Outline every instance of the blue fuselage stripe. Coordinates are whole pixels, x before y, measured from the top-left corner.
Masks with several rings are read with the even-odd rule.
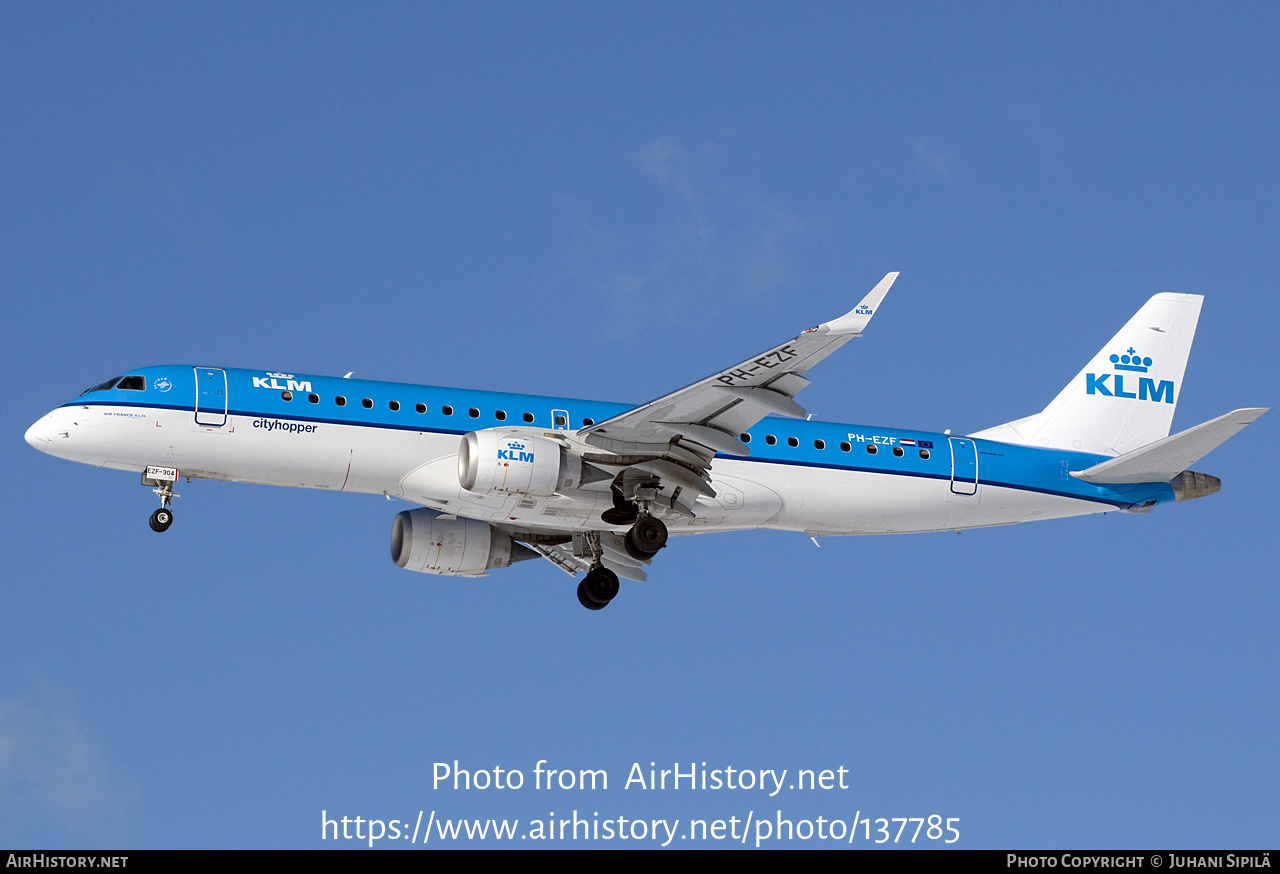
[[[472,431],[507,427],[554,430],[554,415],[565,412],[573,429],[589,421],[602,422],[633,407],[625,404],[313,376],[293,379],[309,387],[307,391],[293,391],[288,402],[283,392],[253,384],[263,379],[261,372],[227,369],[228,415],[233,416],[458,436]],[[766,418],[747,432],[752,455],[740,461],[948,481],[953,477],[948,435],[829,422]],[[1173,497],[1167,483],[1101,486],[1073,479],[1065,471],[1086,469],[1106,457],[978,440],[978,481],[985,485],[1106,504],[1120,508]],[[153,378],[171,380],[174,399],[189,397],[192,403],[157,403],[153,398],[157,391],[108,390],[89,400],[83,396],[63,406],[115,406],[193,412],[195,399],[194,368],[185,365],[138,370],[152,386]],[[342,416],[305,414],[297,405],[316,408],[323,404],[342,410]],[[863,454],[882,463],[840,463],[827,460],[832,453],[852,459]],[[335,407],[339,395],[347,400],[345,406]],[[425,403],[426,413],[417,412],[416,405]],[[526,412],[534,418],[533,423],[522,420]],[[894,448],[903,449],[903,456],[893,456]],[[318,396],[314,405],[308,395]]]

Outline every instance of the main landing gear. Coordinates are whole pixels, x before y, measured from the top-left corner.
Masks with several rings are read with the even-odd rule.
[[[617,575],[602,564],[603,550],[601,545],[599,531],[586,533],[586,545],[591,557],[591,567],[583,581],[578,584],[577,594],[580,604],[590,610],[599,610],[604,608],[618,593],[620,587]]]
[[[577,590],[578,599],[583,606],[591,610],[600,610],[616,596],[620,588],[617,575],[602,564],[603,551],[599,532],[588,532],[587,536],[587,547],[592,559],[591,568]],[[641,561],[647,561],[666,545],[668,532],[664,522],[646,512],[636,511],[635,523],[625,535],[624,544],[629,556]],[[621,516],[622,508],[616,508]]]
[[[625,544],[628,553],[638,560],[646,560],[651,558],[666,545],[669,534],[665,525],[660,519],[643,512],[625,536]]]
[[[666,545],[668,534],[665,524],[650,513],[649,507],[657,492],[653,485],[636,487],[633,492],[635,500],[628,500],[624,495],[621,480],[612,486],[614,507],[600,514],[603,522],[613,525],[632,525],[625,537],[625,547],[631,557],[642,561],[649,560]]]
[[[622,541],[626,551],[636,561],[647,562],[667,544],[668,530],[664,522],[651,514],[650,506],[656,495],[656,482],[634,485],[624,490],[624,478],[620,473],[612,488],[614,506],[601,514],[601,520],[607,524],[616,526],[631,525]],[[577,588],[578,599],[583,606],[592,610],[602,609],[616,596],[619,586],[617,575],[602,564],[603,551],[599,532],[587,532],[587,548],[592,560],[590,571]]]
[[[604,608],[617,594],[620,588],[617,574],[601,565],[590,570],[583,581],[578,584],[577,594],[580,604],[590,610],[599,610]]]

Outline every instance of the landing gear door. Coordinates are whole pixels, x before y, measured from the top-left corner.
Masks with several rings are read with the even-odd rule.
[[[221,427],[227,423],[227,386],[225,370],[216,368],[200,368],[195,369],[196,388],[195,411],[195,423],[202,426]]]
[[[965,438],[949,437],[952,462],[951,493],[962,495],[974,495],[977,491],[977,457],[975,441]]]

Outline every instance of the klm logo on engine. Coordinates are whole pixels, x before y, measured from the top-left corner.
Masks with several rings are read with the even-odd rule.
[[[312,392],[311,381],[295,381],[292,374],[268,372],[265,377],[253,377],[253,387],[271,389],[279,391]],[[280,380],[285,380],[284,384],[280,384]]]
[[[497,453],[498,460],[526,462],[530,463],[534,461],[534,453],[525,451],[525,445],[517,441],[509,441],[506,449],[499,449]]]
[[[1138,354],[1131,346],[1124,354],[1111,354],[1110,359],[1116,372],[1099,375],[1086,373],[1086,394],[1157,402],[1174,403],[1174,383],[1170,380],[1161,380],[1158,384],[1154,379],[1144,376],[1129,376],[1131,390],[1135,377],[1137,381],[1136,391],[1126,391],[1124,382],[1126,375],[1147,373],[1152,364],[1152,359]]]

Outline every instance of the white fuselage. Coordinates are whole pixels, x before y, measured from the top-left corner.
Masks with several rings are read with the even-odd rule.
[[[220,427],[196,424],[191,409],[90,404],[59,407],[38,421],[27,433],[27,442],[46,453],[89,464],[141,473],[149,464],[177,468],[184,477],[390,495],[448,513],[521,528],[553,530],[601,529],[600,514],[614,505],[606,482],[547,497],[472,493],[458,483],[458,434],[298,421],[280,417],[230,414]],[[915,532],[979,527],[1108,511],[1118,504],[1052,493],[1042,489],[978,481],[970,494],[958,493],[949,478],[760,460],[717,457],[711,470],[716,496],[698,498],[694,519],[668,512],[665,517],[673,534],[760,528],[793,530],[822,535]],[[507,432],[539,431],[512,426]]]

